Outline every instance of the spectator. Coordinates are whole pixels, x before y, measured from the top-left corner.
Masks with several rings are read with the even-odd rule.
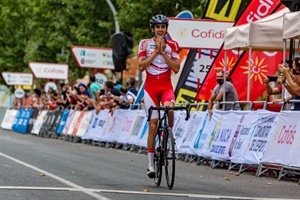
[[[109,109],[114,108],[112,107],[116,105],[116,103],[113,97],[116,96],[120,96],[120,94],[119,90],[115,89],[112,81],[106,81],[104,84],[104,89],[100,91],[99,103],[102,109]]]
[[[120,90],[121,86],[122,88],[122,83],[119,79],[118,82],[117,80],[114,88],[118,90]]]
[[[226,81],[225,85],[224,82],[224,71],[220,71],[217,71],[216,75],[217,79],[217,84],[212,92],[212,94],[208,102],[208,109],[210,117],[211,119],[212,114],[213,102],[216,101],[221,101],[223,100],[224,90],[225,92],[225,100],[231,102],[238,101],[238,98],[237,93],[234,87],[231,82]],[[226,104],[224,105],[225,109],[223,110],[231,110],[231,109],[235,110],[239,110],[240,108],[239,104],[233,104],[235,105],[230,104]]]
[[[120,94],[122,95],[118,96],[113,96],[113,97],[117,104],[119,108],[124,109],[128,109],[129,107],[130,102],[129,101],[127,93],[128,93],[128,89],[124,86],[123,85],[120,89]],[[130,96],[129,97],[130,99]]]
[[[269,83],[270,83],[269,78],[267,77],[264,82],[266,89],[267,94],[270,95],[282,94],[282,83],[283,83],[285,78],[284,77],[281,73],[276,82],[277,82],[278,86],[273,88],[271,87]],[[285,102],[288,102],[295,94],[288,85],[285,87],[286,89],[284,93],[284,97],[283,98]],[[291,61],[287,59],[286,64],[288,64],[291,73],[292,66],[293,66]],[[276,102],[281,101],[281,99],[280,99],[273,101]]]
[[[135,87],[135,78],[134,77],[130,77],[129,79],[128,77],[127,83],[128,91],[130,92],[135,96],[137,96],[138,91],[137,90]]]
[[[300,57],[296,57],[293,62],[293,66],[292,73],[291,75],[289,68],[285,66],[281,65],[279,65],[279,71],[283,73],[283,75],[287,81],[287,85],[289,85],[294,92],[298,95],[300,95],[300,85],[297,84],[297,80],[299,80],[300,72]]]
[[[283,82],[283,83],[287,89],[288,88],[290,87],[291,93],[293,96],[292,100],[300,100],[300,86],[299,82],[300,70],[300,57],[296,57],[293,62],[293,63],[292,73],[290,72],[288,67],[281,65],[279,65],[279,71],[281,71],[282,72],[284,77]],[[294,110],[300,110],[300,103],[294,103],[294,104],[291,109]]]
[[[89,87],[91,95],[91,97],[94,101],[95,100],[99,98],[100,97],[96,96],[100,94],[96,92],[102,89],[101,85],[97,82],[95,77],[96,76],[92,75],[90,77],[90,83],[91,83]]]

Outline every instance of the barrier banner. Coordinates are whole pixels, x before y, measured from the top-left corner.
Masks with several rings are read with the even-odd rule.
[[[276,120],[277,122],[277,115],[276,113],[260,110],[259,110],[255,113],[257,113],[256,118],[252,125],[251,124],[250,135],[250,140],[246,141],[246,148],[244,154],[244,162],[242,163],[253,164],[259,164],[263,154],[266,148],[267,142],[268,142],[270,137],[273,137],[274,129]]]
[[[215,116],[214,113],[209,121],[208,112],[206,112],[206,115],[203,123],[197,135],[196,139],[194,143],[194,150],[197,155],[202,157],[206,157],[209,158],[210,156],[210,151],[209,153],[210,147],[210,143],[212,136],[213,135],[214,135],[219,126],[222,121],[222,119],[219,119],[216,114]]]
[[[77,125],[79,117],[80,117],[81,111],[76,110],[75,112],[74,110],[74,114],[72,118],[72,121],[71,121],[66,133],[67,135],[71,135],[73,134],[73,130],[74,130],[76,125]]]
[[[19,111],[17,115],[16,120],[12,127],[13,130],[17,132],[25,134],[26,133],[27,133],[28,124],[32,114],[32,109],[19,109]]]
[[[91,129],[89,129],[89,135],[91,135],[93,140],[96,141],[105,141],[103,140],[102,139],[102,134],[107,124],[108,119],[111,115],[109,111],[110,110],[104,109],[106,110],[101,110],[95,118],[93,123]]]
[[[119,116],[121,123],[119,124],[117,123],[119,122],[115,121],[115,126],[117,126],[119,125],[120,129],[116,134],[116,141],[119,143],[125,144],[129,144],[129,140],[131,136],[139,117],[137,112],[133,110],[127,110],[122,109],[114,111],[114,114]],[[116,112],[117,111],[119,112]]]
[[[89,123],[88,128],[87,130],[81,138],[84,140],[92,140],[93,138],[92,130],[96,127],[96,124],[98,120],[98,114],[100,113],[96,113],[95,110],[92,110],[92,114],[91,119]]]
[[[5,124],[8,120],[11,113],[11,110],[7,109],[3,118],[2,122],[1,123],[1,127],[2,129],[6,129],[5,126]]]
[[[80,119],[80,124],[77,130],[76,135],[78,137],[82,137],[86,132],[90,123],[93,113],[92,111],[84,111],[84,115],[82,119],[81,121]]]
[[[49,132],[56,133],[56,130],[58,126],[61,119],[61,118],[63,111],[61,110],[57,110],[55,111],[54,112],[54,116],[51,128],[50,128]]]
[[[176,142],[177,149],[179,149],[180,145],[182,144],[183,138],[185,134],[188,129],[188,127],[187,123],[191,122],[189,121],[185,121],[186,113],[185,111],[178,111],[174,112],[174,118],[173,135]]]
[[[31,131],[32,134],[38,135],[41,129],[44,122],[46,116],[48,112],[47,110],[41,110],[38,114],[37,118],[34,123],[33,127]]]
[[[33,126],[37,118],[39,111],[40,110],[34,109],[33,108],[32,113],[31,118],[30,118],[27,130],[27,133],[31,133]]]
[[[18,111],[14,109],[10,109],[6,111],[5,115],[1,124],[1,128],[4,129],[8,130],[12,130],[12,126],[15,120],[16,116],[18,112]]]
[[[61,116],[61,118],[56,130],[57,135],[58,134],[62,134],[63,130],[69,115],[70,111],[71,110],[64,110]]]
[[[199,131],[202,127],[204,122],[205,122],[205,117],[207,116],[206,112],[202,112],[196,111],[191,113],[191,116],[186,125],[187,126],[188,126],[187,130],[179,147],[178,153],[195,155],[196,153],[194,150],[194,143]]]
[[[229,160],[229,150],[239,122],[240,122],[241,118],[237,115],[232,115],[231,111],[220,111],[216,110],[212,113],[214,114],[216,118],[213,118],[213,120],[217,118],[219,120],[215,123],[219,125],[217,125],[211,135],[211,140],[210,138],[209,145],[210,157],[215,160],[217,160],[224,161]]]
[[[74,117],[75,113],[75,111],[74,110],[70,110],[69,114],[64,127],[62,133],[63,134],[65,134],[66,135],[70,125]]]
[[[54,113],[54,111],[48,111],[44,120],[44,122],[41,128],[40,133],[40,134],[45,135],[43,134],[48,135],[49,130],[50,130],[53,125],[55,116]]]
[[[146,135],[145,134],[145,131],[148,131],[147,126],[148,128],[147,124],[148,124],[146,115],[144,111],[140,110],[136,110],[136,115],[137,113],[136,119],[133,130],[132,131],[129,138],[128,143],[129,144],[138,145],[136,146],[141,146],[146,143],[143,142],[143,138],[144,140],[146,139],[147,141],[147,138],[142,136]]]
[[[70,129],[70,133],[72,136],[76,136],[76,134],[82,121],[85,114],[85,111],[78,111],[78,112],[76,111],[74,118],[69,128]],[[78,113],[80,114],[77,114]]]
[[[269,140],[264,153],[262,157],[261,162],[273,163],[280,164],[288,166],[296,167],[300,167],[300,158],[299,154],[300,150],[300,119],[299,121],[300,112],[296,111],[283,111],[278,114],[278,118],[272,136]]]
[[[121,130],[121,124],[123,124],[123,120],[125,120],[119,115],[118,114],[120,110],[116,110],[112,112],[109,112],[107,117],[107,121],[104,127],[104,129],[101,135],[101,141],[110,142],[114,143],[115,142],[117,141],[118,135],[118,134]]]
[[[229,154],[231,162],[236,163],[244,164],[245,162],[244,158],[244,154],[248,145],[248,141],[250,141],[251,137],[250,130],[254,123],[257,118],[257,112],[249,111],[232,111],[232,115],[236,115],[240,119],[237,126],[232,142],[230,146]]]

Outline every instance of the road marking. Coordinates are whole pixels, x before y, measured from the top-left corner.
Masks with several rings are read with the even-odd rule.
[[[87,188],[79,187],[81,188],[70,187],[72,188],[64,187],[41,187],[11,186],[0,186],[0,190],[43,190],[64,191],[73,191],[78,192],[89,191],[94,193],[97,192],[107,193],[122,194],[131,194],[146,195],[167,196],[172,196],[193,198],[197,198],[218,199],[223,199],[232,200],[236,199],[243,200],[300,200],[298,199],[291,199],[283,198],[285,199],[279,198],[265,198],[247,197],[229,196],[209,195],[197,194],[177,193],[161,193],[151,192],[133,191],[117,190],[97,189]]]
[[[72,182],[55,175],[51,173],[34,166],[17,159],[10,156],[2,153],[3,152],[0,152],[0,156],[4,157],[22,165],[39,172],[44,174],[58,181],[71,187],[88,195],[93,197],[98,200],[111,200],[107,198],[90,190],[87,190],[87,189]]]

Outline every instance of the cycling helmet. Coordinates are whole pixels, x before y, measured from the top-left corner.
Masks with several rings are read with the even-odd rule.
[[[150,19],[150,28],[153,28],[155,24],[166,24],[167,28],[168,27],[169,21],[166,16],[161,14],[158,14],[154,16]]]

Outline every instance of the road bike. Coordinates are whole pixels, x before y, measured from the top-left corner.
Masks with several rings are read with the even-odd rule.
[[[173,189],[175,178],[175,164],[176,160],[175,153],[175,143],[174,136],[168,122],[168,114],[170,110],[186,110],[186,116],[185,120],[188,120],[190,116],[190,104],[184,106],[164,107],[155,107],[151,106],[148,110],[148,122],[150,121],[152,113],[154,110],[158,111],[158,125],[157,132],[156,136],[157,146],[154,157],[154,168],[156,173],[155,176],[154,181],[157,186],[160,186],[162,177],[163,165],[165,170],[166,181],[169,189]]]

